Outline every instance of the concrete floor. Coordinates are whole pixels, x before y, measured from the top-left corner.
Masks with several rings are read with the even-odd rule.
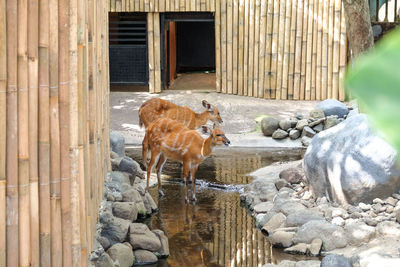
[[[259,115],[267,115],[275,117],[279,119],[288,118],[298,113],[306,115],[318,104],[318,101],[299,101],[277,100],[268,100],[249,97],[244,96],[230,95],[207,91],[198,90],[194,91],[178,91],[168,90],[158,94],[150,94],[146,92],[111,92],[110,97],[110,102],[111,130],[119,131],[126,137],[126,144],[134,146],[141,145],[144,134],[144,129],[141,129],[138,124],[138,110],[142,103],[148,99],[154,97],[160,97],[180,105],[185,105],[197,112],[202,112],[204,109],[200,103],[204,99],[218,108],[224,121],[222,128],[231,142],[232,146],[241,147],[301,147],[300,140],[293,141],[289,140],[279,141],[263,136],[260,130],[255,131],[257,124],[255,120]]]
[[[215,91],[216,82],[216,78],[215,73],[179,73],[176,78],[169,87],[169,90],[204,90]]]

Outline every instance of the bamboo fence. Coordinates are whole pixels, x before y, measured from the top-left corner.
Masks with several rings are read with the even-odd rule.
[[[109,91],[108,62],[108,1],[48,0],[24,0],[20,1],[0,0],[0,226],[0,258],[0,266],[88,266],[88,254],[92,249],[98,206],[101,199],[104,178],[109,168],[109,116],[108,103]],[[130,1],[124,1],[126,8],[134,7]]]
[[[109,0],[109,12],[147,12],[148,33],[149,69],[150,76],[149,83],[149,92],[156,93],[161,91],[160,20],[160,12],[215,12],[216,89],[217,92],[275,99],[318,100],[329,98],[344,100],[343,74],[347,56],[346,35],[346,29],[343,25],[343,8],[341,0],[232,0],[145,0],[137,1],[133,4],[127,0],[123,6],[120,0]]]

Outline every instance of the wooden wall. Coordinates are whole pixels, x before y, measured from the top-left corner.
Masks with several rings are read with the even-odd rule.
[[[103,180],[109,167],[109,109],[108,105],[109,89],[108,66],[108,1],[48,0],[0,0],[0,266],[86,266],[92,246],[99,201],[102,197]]]
[[[148,12],[149,61],[150,79],[149,84],[150,92],[161,92],[160,55],[160,29],[159,24],[161,12],[187,12],[200,11],[215,12],[216,56],[216,91],[224,93],[251,96],[260,98],[275,99],[317,100],[329,98],[344,100],[345,96],[342,82],[346,63],[347,47],[346,33],[342,0],[177,0],[110,0],[109,10],[113,12]]]

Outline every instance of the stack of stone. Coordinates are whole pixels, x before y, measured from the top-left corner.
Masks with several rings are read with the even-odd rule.
[[[168,240],[163,231],[159,230],[150,230],[146,224],[135,222],[150,215],[157,210],[157,206],[150,194],[145,191],[142,180],[145,176],[138,163],[130,158],[125,156],[124,147],[124,137],[115,131],[110,134],[111,140],[111,161],[113,170],[108,175],[105,180],[104,191],[104,198],[101,204],[95,240],[95,250],[91,254],[90,260],[94,266],[113,266],[128,267],[134,264],[151,264],[156,263],[158,259],[168,257],[169,253]]]
[[[338,101],[333,99],[329,99],[319,103],[315,109],[311,111],[307,119],[303,115],[299,114],[292,118],[280,120],[272,117],[267,117],[262,120],[261,125],[262,132],[266,136],[272,136],[273,139],[284,139],[288,137],[293,140],[300,138],[304,146],[308,146],[313,136],[322,131],[330,128],[345,120],[349,112],[349,107]]]

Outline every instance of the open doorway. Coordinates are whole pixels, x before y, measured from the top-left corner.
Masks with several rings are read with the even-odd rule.
[[[214,18],[212,13],[166,13],[162,19],[164,48],[163,55],[163,83],[164,89],[177,90],[215,90],[215,37]]]

